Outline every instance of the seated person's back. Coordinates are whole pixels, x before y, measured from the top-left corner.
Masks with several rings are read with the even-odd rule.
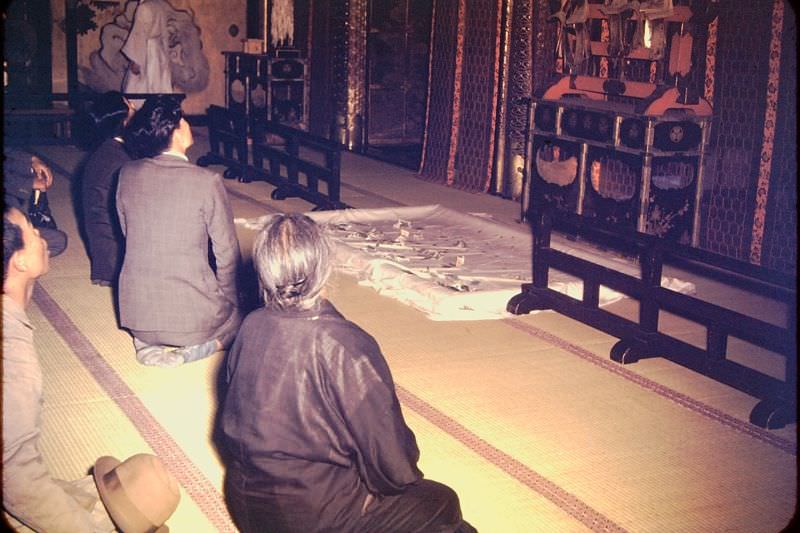
[[[258,236],[253,257],[267,306],[248,315],[238,334],[227,363],[228,387],[220,417],[228,463],[225,495],[237,526],[243,531],[457,531],[474,531],[461,517],[457,496],[446,486],[424,479],[416,465],[419,455],[415,438],[403,418],[389,369],[376,341],[359,327],[345,319],[321,294],[331,270],[330,248],[319,227],[302,215],[277,215]]]
[[[141,158],[122,165],[115,201],[121,229],[125,237],[125,254],[119,278],[119,304],[121,325],[129,329],[133,336],[138,360],[143,364],[168,367],[203,358],[228,346],[232,341],[240,322],[236,281],[239,251],[230,203],[221,178],[217,173],[197,166],[188,161],[186,151],[193,141],[190,127],[183,117],[179,105],[172,97],[149,97],[132,119],[126,134],[126,141],[130,150]],[[209,264],[209,242],[216,269]]]

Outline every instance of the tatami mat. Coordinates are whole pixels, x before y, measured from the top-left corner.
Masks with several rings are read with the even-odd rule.
[[[392,370],[407,421],[416,434],[421,451],[420,467],[428,477],[452,486],[459,495],[465,517],[482,532],[583,531],[780,531],[794,514],[797,482],[796,425],[768,432],[745,422],[755,399],[659,358],[621,367],[607,358],[616,339],[552,311],[497,321],[432,322],[420,312],[358,285],[354,278],[337,273],[327,294],[341,312],[378,339]],[[168,525],[177,533],[230,530],[231,526],[221,501],[223,468],[211,439],[220,356],[175,369],[146,368],[135,362],[130,336],[116,326],[113,290],[90,285],[87,261],[69,203],[69,182],[60,174],[50,201],[60,226],[70,234],[70,249],[52,261],[52,270],[41,282],[30,313],[36,326],[36,342],[46,376],[43,451],[54,474],[68,479],[82,476],[100,454],[122,457],[141,452],[161,454],[182,482],[182,502]],[[343,162],[343,200],[358,207],[378,207],[384,197],[406,205],[423,205],[423,196],[444,195],[442,186],[414,179],[410,172],[346,153]],[[269,184],[226,182],[236,217],[250,217],[276,210],[305,211],[311,207],[301,200],[272,201]],[[498,198],[449,190],[445,192],[464,212],[490,212],[497,221],[513,225],[518,206]],[[37,151],[69,173],[82,155],[72,148],[48,147]],[[675,317],[663,316],[662,328],[704,343],[704,330]],[[725,292],[725,288],[699,280],[698,287],[749,308],[777,315],[779,311]],[[243,253],[248,256],[254,233],[237,227]],[[622,316],[636,316],[636,305],[629,301],[611,305]],[[760,362],[773,370],[781,362],[759,357]],[[203,133],[191,155],[202,155]],[[753,358],[752,351],[742,346],[742,358]]]

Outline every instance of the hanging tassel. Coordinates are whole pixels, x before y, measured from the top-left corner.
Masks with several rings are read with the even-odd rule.
[[[271,36],[271,43],[274,47],[285,46],[291,47],[293,43],[294,27],[294,19],[293,21],[294,9],[293,0],[273,0],[272,4],[270,36]]]

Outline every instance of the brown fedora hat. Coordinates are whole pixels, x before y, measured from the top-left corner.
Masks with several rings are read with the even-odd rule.
[[[158,457],[148,454],[136,454],[122,462],[112,457],[104,456],[99,458],[94,465],[93,473],[100,497],[114,523],[124,533],[165,533],[170,530],[163,524],[174,513],[180,499],[180,494],[177,482]]]

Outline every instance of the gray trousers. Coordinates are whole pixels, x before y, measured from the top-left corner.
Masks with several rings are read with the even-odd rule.
[[[186,332],[152,331],[130,330],[134,338],[147,345],[189,346],[201,344],[214,339],[219,340],[225,350],[232,344],[242,320],[241,313],[234,307],[230,316],[216,330],[209,332]]]

